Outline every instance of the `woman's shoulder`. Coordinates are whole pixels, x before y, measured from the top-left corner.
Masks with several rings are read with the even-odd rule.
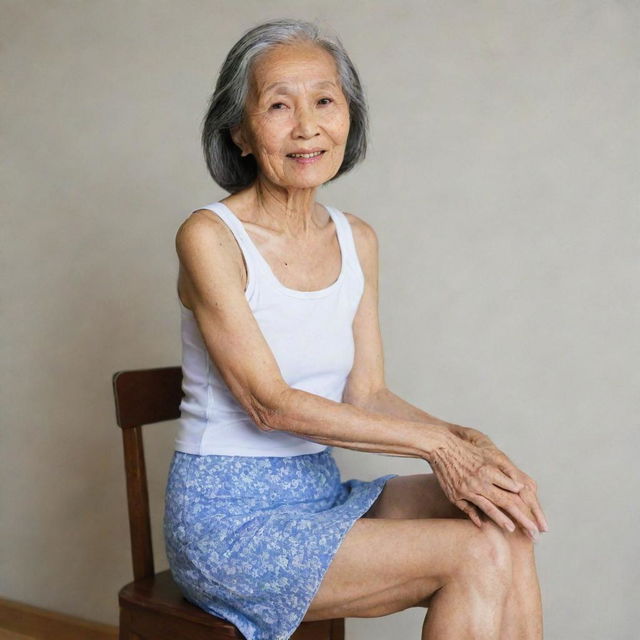
[[[352,213],[347,212],[343,212],[345,217],[350,225],[355,242],[358,247],[362,246],[364,251],[365,250],[377,249],[377,235],[373,226],[368,222],[362,218]]]
[[[230,264],[246,278],[246,272],[244,266],[244,260],[238,242],[231,229],[224,220],[209,209],[197,209],[184,219],[176,232],[175,239],[175,246],[181,263],[194,263],[199,264],[206,259],[211,267],[215,266],[218,271],[224,271],[223,267]],[[210,263],[214,258],[218,262],[214,265]]]
[[[377,235],[373,226],[362,218],[354,214],[347,212],[343,212],[345,217],[349,223],[351,228],[355,246],[362,268],[367,270],[368,265],[377,265],[378,245],[378,240]]]
[[[233,234],[223,219],[210,209],[203,208],[192,211],[187,217],[183,219],[176,232],[176,241],[189,239],[190,240],[205,239],[209,241],[222,240],[233,246]]]

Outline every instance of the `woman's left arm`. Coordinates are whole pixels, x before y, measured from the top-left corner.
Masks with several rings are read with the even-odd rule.
[[[353,323],[355,351],[354,362],[344,390],[342,401],[355,405],[376,413],[385,414],[408,420],[446,426],[451,432],[481,449],[487,462],[496,466],[513,479],[525,486],[517,493],[539,524],[540,530],[549,530],[536,495],[537,487],[533,479],[516,467],[506,455],[495,446],[488,436],[477,430],[446,422],[407,402],[388,389],[385,381],[383,348],[378,313],[378,255],[379,251],[377,235],[371,225],[353,214],[347,213],[347,218],[351,225],[358,255],[367,283]]]
[[[537,521],[541,531],[548,531],[548,525],[537,497],[537,484],[532,478],[515,466],[505,453],[499,449],[487,435],[478,430],[442,420],[409,403],[385,387],[358,401],[360,405],[370,411],[415,421],[441,425],[446,427],[455,435],[480,448],[488,459],[515,481],[523,484],[524,488],[520,490],[519,494]]]
[[[441,425],[446,427],[456,436],[486,450],[500,451],[487,435],[478,430],[442,420],[411,404],[400,397],[385,387],[369,394],[365,399],[360,399],[358,403],[362,407],[372,411],[414,421]]]

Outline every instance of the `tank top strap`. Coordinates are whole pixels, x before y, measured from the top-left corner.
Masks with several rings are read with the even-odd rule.
[[[364,277],[357,251],[351,225],[343,212],[336,208],[328,205],[323,205],[329,210],[336,225],[336,229],[339,236],[340,244],[345,253],[343,257],[347,271],[364,281]]]
[[[226,224],[233,234],[241,250],[247,269],[247,283],[245,291],[246,297],[250,297],[256,285],[257,275],[261,267],[260,255],[256,256],[257,249],[251,240],[241,221],[222,203],[217,201],[199,208],[206,209],[218,215]]]

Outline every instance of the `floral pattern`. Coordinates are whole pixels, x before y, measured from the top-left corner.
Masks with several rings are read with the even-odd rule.
[[[399,474],[388,474],[369,481],[353,479],[342,482],[339,469],[329,447],[318,453],[281,457],[257,457],[191,454],[175,451],[170,465],[165,495],[164,534],[167,556],[173,577],[186,599],[203,609],[234,624],[247,640],[287,640],[300,624],[343,538],[353,525],[372,505],[388,480]]]

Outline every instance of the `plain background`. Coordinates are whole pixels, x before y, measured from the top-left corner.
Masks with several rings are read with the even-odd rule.
[[[608,0],[411,2],[119,1],[1,1],[3,255],[0,591],[4,597],[108,623],[117,623],[117,590],[132,578],[120,432],[115,425],[111,377],[116,370],[179,364],[180,348],[174,232],[190,211],[227,195],[207,175],[199,144],[200,123],[223,58],[244,30],[266,19],[287,16],[316,20],[339,34],[361,74],[371,109],[371,147],[365,163],[318,193],[318,199],[365,218],[377,231],[381,246],[380,307],[389,388],[436,416],[483,430],[540,484],[539,495],[551,527],[536,548],[548,639],[635,639],[640,619],[638,472],[639,169],[640,3]],[[157,569],[167,568],[161,532],[162,496],[176,424],[166,423],[146,433]],[[343,478],[430,472],[427,465],[416,460],[335,449]],[[411,609],[384,618],[347,620],[349,639],[419,638],[424,610]]]

